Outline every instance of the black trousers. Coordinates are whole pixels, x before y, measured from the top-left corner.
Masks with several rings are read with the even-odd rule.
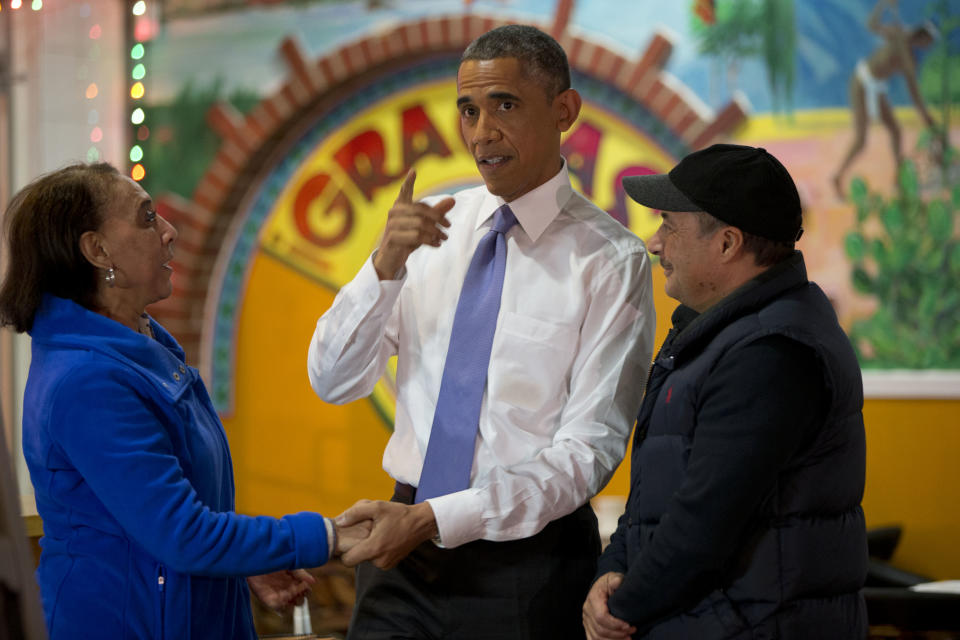
[[[585,635],[582,624],[582,606],[592,581],[601,547],[595,515],[589,504],[549,524],[537,535],[521,540],[501,542],[476,541],[451,549],[442,549],[428,541],[418,547],[394,569],[385,572],[366,562],[357,567],[357,598],[348,634],[348,640],[416,639],[421,640],[479,640],[483,639],[550,640],[583,639]],[[413,490],[405,485],[398,485],[393,501],[412,503]]]

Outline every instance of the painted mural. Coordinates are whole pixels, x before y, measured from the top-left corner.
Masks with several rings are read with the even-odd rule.
[[[960,0],[685,0],[669,3],[551,0],[304,1],[293,3],[233,2],[169,2],[145,54],[148,70],[144,183],[181,230],[175,296],[155,310],[202,369],[234,444],[238,473],[254,480],[241,498],[241,510],[277,513],[318,504],[346,507],[359,496],[376,497],[389,492],[378,462],[393,416],[392,372],[388,371],[370,402],[331,407],[315,399],[305,377],[306,350],[315,321],[378,243],[385,217],[407,168],[418,168],[417,196],[455,192],[479,181],[458,134],[455,103],[457,58],[467,42],[490,27],[507,22],[533,23],[555,35],[567,51],[585,109],[563,144],[576,187],[644,239],[654,233],[658,217],[623,196],[620,177],[668,170],[682,155],[713,142],[726,141],[765,147],[785,163],[798,184],[806,216],[801,244],[811,276],[827,291],[864,367],[868,395],[960,397],[960,167],[956,105],[960,100]],[[658,292],[658,340],[663,339],[674,303]]]

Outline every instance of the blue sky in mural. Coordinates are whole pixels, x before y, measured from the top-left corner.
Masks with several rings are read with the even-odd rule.
[[[286,35],[294,35],[311,58],[369,32],[389,28],[399,22],[416,18],[464,12],[463,0],[391,0],[382,8],[369,10],[365,1],[271,6],[267,8],[211,15],[207,17],[167,21],[151,52],[151,100],[162,102],[171,99],[188,79],[201,87],[221,78],[228,93],[240,87],[266,95],[280,84],[286,72],[276,53],[280,42]],[[666,67],[713,108],[727,102],[734,87],[745,93],[756,113],[771,110],[771,99],[761,62],[748,59],[737,74],[735,87],[726,86],[724,72],[708,59],[699,57],[691,33],[690,0],[662,1],[577,0],[572,22],[580,34],[629,55],[640,55],[656,30],[669,32],[676,47]],[[846,106],[848,79],[858,59],[867,56],[881,41],[865,27],[875,0],[795,0],[797,28],[797,72],[793,100],[794,110]],[[554,13],[556,0],[475,0],[471,12],[504,16],[513,20],[548,24]],[[900,16],[906,24],[922,22],[938,0],[900,1]],[[891,96],[896,104],[910,103],[903,81],[898,78],[891,84]],[[953,14],[960,12],[960,0],[948,0]],[[956,52],[959,43],[953,41],[951,48]]]

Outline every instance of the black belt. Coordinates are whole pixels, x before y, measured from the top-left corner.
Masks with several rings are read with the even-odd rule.
[[[391,499],[392,502],[398,502],[404,504],[411,505],[415,503],[415,500],[417,488],[405,483],[395,482],[394,493]]]

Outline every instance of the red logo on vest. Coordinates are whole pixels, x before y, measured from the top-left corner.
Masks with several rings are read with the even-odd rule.
[[[668,390],[665,401],[665,404],[669,404],[670,401],[672,396],[672,385]]]

